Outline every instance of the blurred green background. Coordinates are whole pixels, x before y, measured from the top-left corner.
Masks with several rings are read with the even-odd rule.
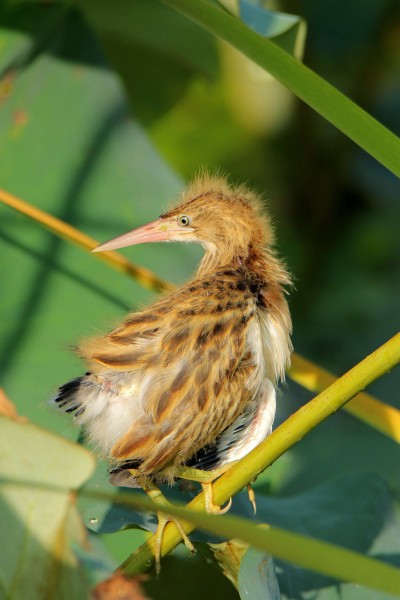
[[[202,29],[155,0],[122,1],[84,0],[76,9],[60,4],[0,4],[0,186],[103,241],[159,215],[201,168],[228,174],[232,182],[246,182],[266,198],[276,226],[279,252],[285,259],[296,281],[290,297],[295,350],[339,375],[391,337],[398,330],[400,287],[400,181],[348,139],[269,77],[262,76]],[[0,384],[21,412],[33,421],[74,440],[78,435],[69,420],[56,415],[48,403],[57,386],[83,369],[69,348],[82,336],[107,329],[130,308],[138,307],[155,297],[138,285],[0,204]],[[396,133],[400,128],[400,4],[395,0],[331,0],[321,1],[276,2],[273,8],[298,14],[308,23],[303,61]],[[341,411],[323,424],[278,461],[258,482],[259,493],[279,498],[299,494],[341,477],[379,477],[398,499],[400,488],[400,453],[395,443]],[[198,248],[172,245],[136,247],[123,252],[134,262],[148,267],[177,284],[192,274],[201,253]],[[400,554],[393,502],[376,504],[376,513],[383,517],[375,552]],[[196,577],[197,561],[189,563],[178,553],[157,583],[148,584],[150,597],[169,598],[167,580],[184,563],[189,579]],[[312,396],[289,381],[279,397],[278,424]],[[369,391],[382,400],[400,408],[398,371],[376,381]],[[132,531],[104,537],[116,560],[122,560],[132,547]],[[225,587],[218,597],[237,597],[231,585],[219,579],[214,565],[209,565],[208,580]],[[342,598],[378,598],[344,585]],[[317,599],[337,598],[333,587]],[[202,576],[208,559],[199,558]],[[287,597],[303,597],[296,588]]]

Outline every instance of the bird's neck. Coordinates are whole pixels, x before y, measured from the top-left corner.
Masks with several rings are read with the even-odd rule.
[[[258,314],[264,342],[264,354],[268,378],[275,384],[278,379],[284,380],[285,369],[290,362],[290,355],[293,347],[290,340],[291,327],[291,319],[285,295],[285,288],[291,284],[291,279],[289,274],[286,270],[283,262],[278,259],[271,248],[251,247],[245,253],[237,253],[230,256],[226,253],[222,254],[215,252],[206,251],[197,274],[198,278],[219,275],[218,271],[222,271],[226,269],[237,271],[239,277],[245,279],[253,295],[258,310]]]
[[[223,253],[219,252],[216,248],[207,248],[205,253],[200,263],[197,273],[197,277],[201,278],[214,271],[227,266],[237,269],[240,265],[238,257],[227,255],[227,253]]]
[[[226,248],[221,249],[215,246],[211,247],[207,247],[203,258],[200,263],[197,273],[197,277],[204,277],[216,270],[227,267],[241,272],[245,271],[251,279],[259,281],[261,285],[265,282],[265,284],[283,286],[290,284],[290,278],[282,263],[271,250],[256,246],[250,246],[246,248]]]

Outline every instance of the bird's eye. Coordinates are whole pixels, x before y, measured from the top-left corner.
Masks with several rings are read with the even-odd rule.
[[[189,217],[185,215],[182,215],[178,217],[178,224],[182,227],[186,227],[190,225],[191,221],[190,217]]]

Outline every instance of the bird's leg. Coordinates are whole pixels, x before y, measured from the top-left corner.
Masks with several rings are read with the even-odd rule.
[[[161,511],[157,511],[158,522],[157,529],[155,533],[155,543],[154,547],[155,567],[156,573],[159,574],[161,569],[161,549],[164,532],[166,526],[169,521],[173,521],[180,534],[185,545],[192,554],[196,551],[184,530],[180,521],[176,518],[168,515]],[[153,483],[147,480],[146,482],[141,482],[141,486],[144,491],[152,501],[161,506],[167,506],[170,504],[159,488]]]
[[[205,498],[206,512],[214,514],[225,514],[230,508],[232,504],[232,499],[230,498],[226,507],[222,509],[213,503],[213,495],[212,482],[226,471],[227,467],[226,466],[219,469],[208,471],[204,471],[188,467],[180,467],[178,470],[177,477],[201,483]],[[250,483],[247,486],[248,496],[254,511],[254,516],[256,513],[256,500],[254,491]]]
[[[201,484],[205,498],[205,504],[206,512],[208,513],[220,515],[224,514],[230,510],[232,503],[232,498],[230,497],[228,502],[226,506],[222,508],[214,503],[213,498],[213,492],[212,481],[208,481],[206,482],[202,482]]]
[[[213,498],[213,489],[212,485],[214,480],[218,478],[227,468],[223,468],[209,471],[204,471],[184,466],[177,469],[176,476],[180,478],[195,481],[201,484],[205,498],[205,508],[207,513],[223,515],[231,508],[232,502],[232,498],[230,498],[226,506],[222,508],[214,503]]]

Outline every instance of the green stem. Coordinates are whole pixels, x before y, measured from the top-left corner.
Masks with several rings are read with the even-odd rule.
[[[274,526],[253,524],[249,520],[233,516],[218,516],[194,512],[169,503],[162,508],[166,514],[173,515],[183,525],[186,521],[191,522],[203,530],[215,533],[228,539],[234,537],[259,550],[307,569],[344,581],[352,582],[359,585],[367,586],[388,594],[397,594],[400,588],[400,569],[388,564],[334,544],[318,540],[305,535],[291,532]],[[120,503],[136,509],[158,511],[158,505],[139,495],[120,492],[114,498]],[[89,497],[109,500],[110,494],[87,489],[83,492]]]
[[[367,357],[290,417],[256,448],[222,475],[213,485],[215,502],[221,505],[252,481],[286,451],[293,446],[320,423],[332,414],[373,381],[400,363],[400,332],[387,342]],[[153,561],[154,535],[148,542],[137,549],[120,567],[126,574],[133,575],[147,570]],[[173,523],[169,523],[164,532],[161,555],[169,553],[181,540],[179,533]],[[204,496],[202,492],[186,506],[192,510],[204,510]],[[184,522],[183,528],[187,534],[195,528],[192,524]]]
[[[400,176],[400,139],[343,94],[292,56],[271,41],[261,36],[249,28],[241,21],[210,0],[161,0],[166,4],[182,13],[202,26],[216,36],[231,44],[249,58],[267,71],[296,95],[325,118],[362,148],[396,175]]]

